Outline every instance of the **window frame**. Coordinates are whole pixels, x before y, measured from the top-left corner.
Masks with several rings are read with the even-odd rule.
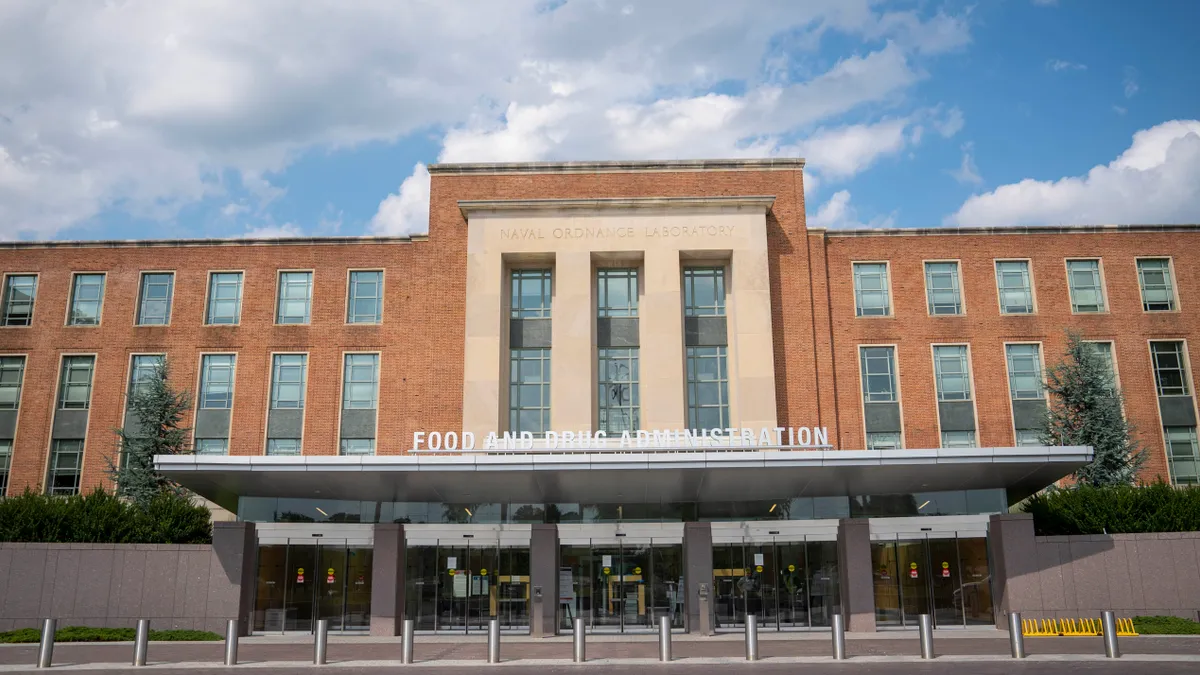
[[[83,439],[50,439],[43,473],[44,483],[42,494],[49,496],[69,496],[82,494],[82,478],[87,455],[87,430]],[[55,444],[59,442],[76,442],[80,443],[78,454],[78,476],[74,493],[56,493],[52,491],[52,473],[56,451]]]
[[[134,377],[135,373],[135,363],[138,357],[159,357],[165,362],[168,355],[164,352],[131,352],[128,357],[126,364],[126,370],[124,379],[125,385],[121,418],[122,424],[129,411],[129,399],[133,392]]]
[[[376,356],[375,420],[375,424],[372,437],[373,447],[372,455],[377,455],[379,450],[379,414],[382,398],[382,378],[384,367],[382,352],[378,350],[372,351],[349,351],[342,351],[339,360],[339,375],[338,379],[339,395],[337,409],[337,455],[342,456],[341,448],[343,440],[359,440],[357,439],[343,439],[340,434],[343,415],[347,409],[345,405],[346,357],[350,355],[370,354]],[[350,410],[362,410],[366,408],[353,408]]]
[[[862,343],[855,345],[858,386],[858,398],[860,413],[860,429],[863,434],[863,448],[866,449],[868,445],[868,432],[866,428],[866,404],[867,406],[865,383],[863,377],[863,365],[862,356],[864,348],[883,347],[889,347],[893,349],[894,370],[893,374],[895,393],[895,402],[898,407],[900,419],[900,432],[874,432],[878,433],[899,433],[900,449],[906,448],[906,424],[901,383],[900,354],[898,344],[894,343]]]
[[[1151,385],[1157,397],[1190,396],[1194,397],[1195,389],[1191,364],[1189,346],[1187,340],[1183,338],[1173,339],[1152,339],[1147,339],[1147,347],[1149,351]],[[1180,359],[1183,370],[1182,377],[1185,392],[1181,394],[1164,394],[1160,393],[1158,374],[1153,346],[1154,343],[1181,343]]]
[[[922,261],[922,277],[925,294],[925,304],[928,316],[932,318],[946,318],[967,316],[966,297],[963,275],[963,266],[960,259],[928,259]],[[933,264],[947,264],[952,262],[956,267],[956,272],[959,312],[952,314],[936,314],[931,311],[928,265]]]
[[[206,277],[204,302],[202,308],[202,327],[232,327],[240,325],[244,307],[244,301],[246,282],[246,275],[244,270],[228,269],[209,270]],[[231,323],[211,323],[210,318],[210,305],[213,288],[214,276],[219,274],[239,274],[240,278],[236,321]]]
[[[3,274],[3,280],[0,284],[0,328],[29,328],[33,326],[37,307],[37,297],[41,286],[39,272],[14,272]],[[8,311],[8,295],[9,281],[10,277],[34,277],[34,293],[30,302],[29,323],[22,325],[9,325],[6,321],[6,315]]]
[[[851,260],[851,285],[854,303],[854,319],[882,319],[895,318],[894,284],[892,278],[890,260]],[[880,265],[884,265],[884,279],[887,286],[887,299],[888,305],[886,313],[879,315],[864,315],[859,313],[859,299],[858,276],[856,272],[857,265]]]
[[[107,271],[72,271],[68,291],[68,297],[64,322],[64,326],[68,328],[97,328],[102,326],[104,305],[108,288]],[[102,280],[100,286],[100,296],[99,296],[95,323],[72,323],[72,311],[75,304],[78,279],[83,276],[100,276]]]
[[[1010,403],[1015,400],[1037,400],[1048,401],[1045,361],[1045,349],[1042,341],[1005,341],[1003,345],[1003,349],[1005,364],[1007,394]],[[1033,345],[1038,346],[1038,357],[1040,381],[1040,390],[1041,396],[1036,398],[1014,398],[1013,396],[1008,346]]]
[[[172,322],[175,308],[173,298],[176,287],[175,281],[178,275],[175,270],[141,270],[139,274],[133,318],[133,325],[138,328],[156,328],[169,327]],[[140,323],[141,315],[144,299],[145,278],[149,275],[162,275],[164,274],[171,275],[170,291],[167,298],[167,314],[165,323]]]
[[[275,302],[273,319],[275,326],[310,326],[312,322],[312,306],[315,293],[315,283],[316,277],[314,269],[278,269],[276,275],[276,283]],[[283,302],[283,275],[294,273],[308,274],[306,306],[304,322],[281,322],[281,309]]]
[[[268,356],[269,378],[267,396],[267,410],[268,416],[271,410],[295,410],[306,411],[308,406],[309,362],[309,353],[292,351],[271,351]],[[275,407],[276,371],[275,360],[281,356],[303,356],[302,381],[300,389],[299,407]]]
[[[1143,314],[1168,314],[1181,312],[1181,302],[1178,291],[1178,279],[1175,272],[1174,259],[1172,255],[1148,255],[1134,257],[1134,269],[1137,279],[1139,294],[1139,301]],[[1164,310],[1147,310],[1146,306],[1141,268],[1138,263],[1144,260],[1166,260],[1168,273],[1171,280],[1172,309]]]
[[[1032,258],[993,258],[993,286],[996,291],[997,305],[1000,316],[1014,317],[1033,316],[1039,314],[1039,308],[1036,279]],[[1006,312],[1001,290],[999,275],[999,265],[1006,262],[1025,262],[1029,280],[1029,290],[1031,311],[1027,313],[1020,313]]]
[[[551,319],[553,315],[554,303],[556,288],[556,268],[551,262],[544,263],[531,263],[527,265],[518,265],[505,268],[503,284],[501,290],[505,301],[504,310],[507,314],[507,320],[528,320]],[[514,276],[530,272],[545,273],[547,287],[546,304],[539,316],[521,316],[520,312],[531,311],[514,304],[513,289]]]
[[[684,400],[686,420],[685,427],[700,432],[705,428],[692,425],[693,411],[712,409],[720,411],[723,418],[722,425],[731,425],[734,412],[733,399],[734,379],[731,375],[729,345],[688,345],[684,344]],[[716,405],[700,405],[698,395],[694,405],[692,394],[700,382],[714,382],[710,380],[691,379],[688,375],[689,365],[688,361],[692,359],[713,359],[720,363],[722,358],[724,367],[718,374],[718,379],[714,380],[723,399]],[[691,350],[709,349],[718,350],[714,356],[690,355]],[[723,393],[721,385],[724,384]]]
[[[378,326],[383,324],[385,320],[384,303],[386,295],[386,269],[381,267],[368,267],[364,268],[347,268],[345,280],[344,307],[342,317],[345,326]],[[380,276],[379,285],[379,301],[378,322],[350,322],[352,301],[351,294],[353,274],[358,272],[378,272]]]
[[[16,423],[19,426],[20,418],[19,412],[21,409],[22,397],[25,390],[25,375],[27,374],[29,363],[29,357],[27,352],[6,352],[0,354],[0,358],[18,358],[22,359],[21,377],[21,382],[18,388],[15,406],[12,408],[0,408],[3,410],[13,410],[18,412]],[[13,438],[15,440],[17,429],[14,427]]]
[[[1177,482],[1170,442],[1167,432],[1168,428],[1175,429],[1180,428],[1191,429],[1192,435],[1192,440],[1196,442],[1193,446],[1195,461],[1200,462],[1200,429],[1195,425],[1188,427],[1173,426],[1169,427],[1165,426],[1161,426],[1161,433],[1167,468],[1168,478],[1169,483],[1173,486],[1178,486],[1197,485],[1190,483],[1181,483]]]
[[[969,401],[972,405],[973,415],[976,427],[974,431],[976,447],[980,447],[980,436],[977,389],[974,379],[972,346],[970,342],[934,342],[929,344],[931,360],[931,374],[934,386],[933,399],[936,413],[941,401],[938,385],[937,362],[936,347],[966,347],[966,374],[970,391]],[[945,448],[943,441],[943,434],[947,433],[941,428],[940,414],[935,414],[938,433],[939,446]],[[952,399],[948,402],[963,402],[963,399]]]
[[[899,358],[898,344],[857,344],[857,354],[860,389],[860,398],[863,404],[870,403],[900,403],[900,389]],[[864,363],[863,354],[864,350],[872,348],[890,348],[892,352],[892,383],[894,399],[886,401],[868,401],[867,397],[869,396],[863,370]]]
[[[195,391],[194,416],[202,410],[230,410],[232,420],[232,412],[236,404],[236,397],[237,393],[236,386],[238,367],[238,351],[223,351],[203,352],[198,355],[198,366]],[[221,408],[210,408],[204,405],[205,360],[206,356],[234,356],[232,367],[233,371],[230,382],[229,406]],[[230,433],[233,427],[231,422]]]
[[[58,371],[55,383],[54,397],[52,402],[54,412],[61,410],[91,410],[91,397],[96,388],[95,380],[97,371],[98,353],[94,352],[64,352],[59,354],[58,365]],[[63,377],[67,359],[75,357],[92,357],[92,370],[88,388],[87,406],[81,408],[66,408],[62,407],[63,397]]]
[[[1087,339],[1081,340],[1086,344],[1098,344],[1103,343],[1109,345],[1109,352],[1111,357],[1114,385],[1119,393],[1121,388],[1121,382],[1115,338],[1099,338],[1095,339]]]
[[[729,261],[686,260],[679,267],[681,312],[684,318],[730,317],[730,293],[731,273]],[[719,279],[720,287],[720,297],[718,305],[708,306],[689,304],[687,300],[689,293],[695,298],[694,286],[695,288],[696,271],[707,273],[711,272],[714,279]],[[689,271],[693,272],[689,280]]]
[[[8,486],[11,481],[12,471],[12,458],[15,445],[15,432],[14,438],[0,440],[0,443],[8,443],[7,453],[0,453],[0,457],[7,456],[7,461],[3,468],[3,480],[0,480],[0,500],[6,496]]]
[[[1067,283],[1069,308],[1072,315],[1104,315],[1112,313],[1107,290],[1103,258],[1099,256],[1085,257],[1064,257],[1064,267]],[[1076,309],[1075,292],[1072,281],[1071,262],[1096,262],[1096,272],[1102,308],[1096,311],[1080,311]]]

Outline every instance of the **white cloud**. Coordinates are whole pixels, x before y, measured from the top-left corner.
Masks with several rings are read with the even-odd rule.
[[[947,138],[951,137],[958,133],[963,127],[965,123],[962,111],[957,107],[952,107],[947,113],[945,119],[936,119],[931,123],[935,129],[942,137]]]
[[[807,164],[813,166],[823,178],[842,178],[854,175],[864,170],[882,157],[898,153],[905,148],[909,139],[904,133],[910,121],[904,119],[884,121],[873,125],[854,125],[831,129],[819,129],[799,145],[801,155],[805,157]]]
[[[857,210],[851,203],[851,193],[847,190],[841,190],[832,195],[830,199],[818,209],[817,213],[806,220],[810,227],[822,227],[833,229],[887,228],[895,225],[895,215],[878,216],[865,223],[859,221]]]
[[[1136,133],[1129,148],[1111,163],[1094,167],[1084,176],[1062,178],[1056,181],[1023,180],[968,199],[958,211],[944,219],[947,225],[986,226],[1081,223],[1094,224],[1129,223],[1172,224],[1200,222],[1200,120],[1174,120]]]
[[[293,223],[286,223],[279,225],[272,224],[256,227],[248,228],[246,232],[237,236],[241,238],[256,239],[268,239],[301,237],[305,236],[304,231],[298,226]]]
[[[1137,69],[1131,66],[1126,66],[1123,70],[1123,76],[1122,85],[1125,98],[1132,98],[1139,90],[1138,77],[1138,73]]]
[[[1127,112],[1127,108],[1113,104],[1112,109],[1116,114],[1120,116],[1124,116]]]
[[[1068,71],[1080,71],[1088,69],[1085,64],[1077,63],[1059,59],[1051,59],[1046,62],[1046,68],[1051,71],[1055,72]]]
[[[960,183],[977,185],[982,183],[983,179],[980,175],[973,156],[974,146],[973,142],[969,142],[962,145],[961,148],[963,154],[960,166],[958,169],[948,171],[948,173]]]
[[[419,162],[414,168],[412,174],[403,181],[397,193],[388,195],[380,204],[376,214],[368,225],[368,229],[372,234],[406,236],[428,232],[430,184],[430,176],[425,165]]]

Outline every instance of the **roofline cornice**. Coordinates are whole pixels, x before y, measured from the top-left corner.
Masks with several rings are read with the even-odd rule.
[[[249,247],[272,246],[327,246],[338,245],[411,243],[428,241],[428,235],[414,235],[410,236],[354,236],[326,237],[294,237],[263,239],[241,238],[179,239],[118,240],[30,241],[8,241],[0,242],[0,250],[91,248],[148,248],[171,247]]]
[[[430,175],[540,174],[615,173],[648,172],[744,171],[801,170],[805,164],[804,158],[768,158],[762,159],[653,160],[645,161],[600,161],[554,162],[486,163],[444,163],[428,165]]]
[[[824,231],[827,237],[922,236],[1003,235],[1073,234],[1136,234],[1159,233],[1193,233],[1200,232],[1200,224],[1109,224],[1103,225],[1016,226],[980,227],[881,228],[867,229],[841,229],[808,228],[814,231]]]
[[[458,200],[458,206],[464,217],[478,213],[544,212],[594,210],[698,210],[743,209],[766,213],[774,203],[775,196],[749,196],[671,197],[571,199],[476,200]]]

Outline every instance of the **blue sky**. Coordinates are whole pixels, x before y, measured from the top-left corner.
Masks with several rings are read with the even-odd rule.
[[[547,0],[424,2],[361,1],[59,2],[13,0],[0,5],[0,239],[60,239],[421,233],[427,224],[428,162],[806,156],[809,223],[831,227],[905,227],[1136,222],[1200,222],[1200,40],[1200,3],[1184,0],[1132,4],[1079,0],[903,1]]]

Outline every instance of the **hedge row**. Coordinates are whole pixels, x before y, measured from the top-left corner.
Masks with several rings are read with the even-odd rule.
[[[77,626],[69,626],[55,631],[55,642],[106,642],[133,641],[135,637],[135,628],[97,628]],[[152,641],[210,641],[223,640],[223,637],[213,632],[192,630],[151,630],[148,638]],[[40,641],[40,630],[33,628],[25,628],[6,632],[0,632],[0,643],[36,643]]]
[[[202,544],[211,543],[212,531],[209,509],[191,504],[187,497],[167,491],[155,497],[144,509],[102,490],[96,490],[86,496],[54,497],[28,492],[22,495],[0,500],[0,541],[12,542]]]
[[[1161,483],[1148,486],[1121,486],[1095,487],[1084,485],[1071,489],[1055,490],[1033,496],[1022,505],[1022,510],[1033,515],[1036,533],[1040,535],[1072,535],[1200,531],[1200,488],[1177,488]]]
[[[1134,627],[1139,634],[1148,635],[1165,635],[1200,634],[1200,623],[1184,618],[1172,616],[1138,616],[1133,618]]]

